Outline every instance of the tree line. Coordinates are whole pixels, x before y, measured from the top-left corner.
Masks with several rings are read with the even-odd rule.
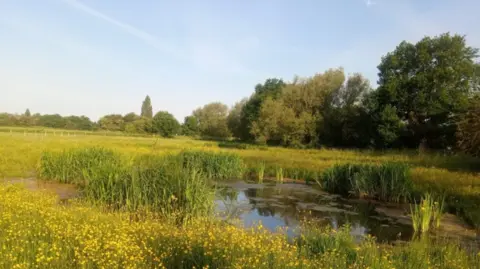
[[[291,82],[278,78],[269,78],[256,86],[252,95],[240,101],[231,108],[217,101],[196,109],[180,123],[168,112],[160,111],[153,115],[151,101],[147,95],[142,105],[140,116],[134,113],[105,115],[95,123],[86,117],[30,114],[28,110],[22,115],[0,114],[0,125],[39,126],[70,129],[91,130],[99,129],[132,133],[156,133],[166,137],[181,135],[226,139],[233,138],[242,141],[301,148],[310,147],[385,148],[408,148],[459,149],[474,155],[480,155],[480,65],[477,61],[478,49],[468,46],[464,36],[446,33],[435,37],[425,37],[416,43],[403,41],[391,52],[383,56],[378,66],[378,85],[375,90],[366,78],[357,73],[347,76],[342,68],[333,68],[309,77],[294,77]]]

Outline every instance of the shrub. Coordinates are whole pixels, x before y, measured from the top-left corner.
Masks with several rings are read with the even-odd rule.
[[[348,164],[337,165],[327,170],[322,174],[322,178],[319,183],[326,191],[342,195],[353,195],[357,197],[367,197],[384,201],[392,201],[396,202],[409,200],[413,187],[409,169],[407,165],[399,163],[386,163],[379,165],[370,165]]]

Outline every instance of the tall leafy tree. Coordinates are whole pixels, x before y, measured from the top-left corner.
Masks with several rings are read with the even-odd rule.
[[[242,111],[247,103],[248,99],[245,98],[235,104],[231,109],[228,114],[227,119],[227,124],[230,131],[235,138],[241,138],[243,132],[241,122]]]
[[[187,116],[184,118],[184,122],[182,126],[182,131],[183,135],[190,136],[194,136],[199,134],[199,129],[198,122],[195,116]]]
[[[434,37],[426,37],[415,44],[404,41],[392,52],[383,57],[379,67],[379,75],[377,101],[378,106],[375,113],[379,114],[383,111],[388,114],[395,110],[397,117],[403,122],[407,123],[402,142],[406,145],[416,147],[422,142],[431,147],[443,147],[454,144],[455,125],[451,120],[453,116],[466,109],[468,97],[473,88],[474,75],[476,66],[473,60],[477,54],[478,50],[468,46],[464,37],[447,33]]]
[[[206,105],[202,107],[197,109],[193,112],[193,116],[197,119],[198,123],[199,130],[201,135],[206,137],[221,138],[225,138],[230,136],[230,133],[227,124],[228,106],[219,102],[214,102]]]
[[[148,118],[152,118],[153,114],[151,102],[150,96],[149,98],[148,94],[145,98],[145,99],[142,104],[141,111],[141,116],[144,117]]]
[[[165,111],[159,111],[161,112],[157,112],[153,118],[152,127],[154,131],[164,137],[168,137],[169,138],[175,136],[180,130],[180,125],[173,115]]]
[[[461,150],[466,153],[475,156],[480,157],[480,95],[479,95],[472,99],[471,103],[467,112],[461,115],[458,124],[458,130],[457,134],[458,140],[458,145]]]
[[[104,130],[115,131],[123,131],[125,127],[125,123],[122,115],[118,114],[109,114],[111,115],[106,115],[99,119],[98,124],[100,128]]]
[[[31,115],[30,110],[27,108],[24,114],[26,117],[30,117]]]
[[[263,102],[268,97],[275,99],[281,95],[283,87],[286,85],[283,80],[275,78],[269,78],[262,84],[257,84],[255,87],[255,91],[242,108],[240,120],[241,128],[242,132],[238,135],[244,140],[250,140],[254,138],[251,133],[252,124],[257,120],[260,114],[260,110]]]

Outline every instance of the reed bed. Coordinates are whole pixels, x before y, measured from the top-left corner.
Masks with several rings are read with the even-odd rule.
[[[329,192],[344,195],[349,195],[357,197],[365,197],[375,199],[382,201],[401,202],[405,202],[409,200],[412,194],[413,186],[409,167],[401,163],[385,163],[380,165],[352,164],[337,165],[324,171],[320,181],[318,181],[322,188]]]

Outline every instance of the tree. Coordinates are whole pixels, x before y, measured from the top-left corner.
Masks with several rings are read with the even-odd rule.
[[[199,129],[198,122],[195,116],[187,116],[184,118],[184,122],[182,126],[182,134],[188,136],[194,136],[199,134]]]
[[[180,125],[173,115],[165,111],[159,111],[161,112],[157,112],[153,118],[153,127],[154,131],[164,137],[172,137],[177,134],[180,129]]]
[[[135,121],[140,119],[142,117],[137,115],[133,112],[130,112],[123,116],[123,119],[125,123],[131,123]]]
[[[221,138],[225,138],[230,136],[227,124],[228,107],[226,105],[219,102],[214,102],[197,109],[193,112],[193,116],[197,119],[198,123],[199,130],[201,135],[206,137]]]
[[[151,102],[150,96],[149,98],[148,94],[142,104],[141,111],[141,116],[144,117],[148,118],[152,118],[153,114]]]
[[[24,114],[24,116],[29,117],[31,116],[30,110],[27,108]]]
[[[241,138],[243,133],[241,122],[242,111],[246,104],[248,100],[248,99],[245,98],[235,104],[229,112],[227,118],[227,125],[229,130],[235,138]]]
[[[253,139],[251,133],[252,123],[258,119],[261,107],[264,100],[268,97],[275,99],[281,95],[283,87],[286,85],[281,79],[273,78],[269,78],[262,84],[257,84],[255,87],[255,91],[251,97],[247,100],[241,112],[240,122],[241,126],[239,129],[242,131],[239,135],[241,139],[245,140],[249,140]]]
[[[93,126],[93,123],[88,117],[84,116],[67,116],[69,117],[65,117],[65,127],[66,129],[77,130],[92,130]]]
[[[477,54],[478,50],[467,46],[464,36],[452,35],[447,33],[432,38],[427,36],[414,45],[404,41],[392,52],[383,57],[379,67],[379,85],[377,97],[378,106],[375,112],[379,114],[383,111],[389,115],[394,109],[401,122],[406,122],[407,130],[402,139],[403,144],[413,147],[418,147],[423,140],[431,147],[444,147],[454,144],[455,125],[449,124],[452,117],[466,109],[468,97],[473,88],[474,75],[476,67],[473,61]]]
[[[41,126],[53,128],[65,128],[66,124],[66,121],[61,115],[57,114],[50,115],[46,114],[48,115],[43,115],[39,117],[38,124]]]
[[[354,74],[348,77],[347,82],[337,90],[332,93],[331,101],[329,105],[324,108],[322,113],[323,119],[322,125],[319,131],[319,142],[328,146],[341,147],[351,147],[362,148],[371,145],[373,132],[372,123],[364,102],[367,96],[371,91],[370,85],[369,81],[359,74]]]
[[[118,114],[111,114],[109,115],[103,116],[103,117],[99,119],[98,123],[100,128],[104,130],[115,131],[123,131],[125,127],[125,123],[122,115]]]
[[[460,116],[460,119],[458,123],[458,129],[457,133],[458,143],[458,147],[464,152],[473,156],[480,157],[480,95],[472,99],[471,103],[467,112]]]

